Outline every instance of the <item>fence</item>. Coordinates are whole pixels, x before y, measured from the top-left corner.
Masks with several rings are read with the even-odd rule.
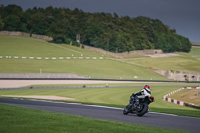
[[[142,50],[138,50],[126,52],[120,53],[113,53],[102,49],[89,46],[84,45],[84,48],[88,50],[99,52],[104,54],[107,55],[117,58],[122,58],[127,56],[136,55],[148,55],[155,54],[159,54],[163,53],[163,51],[159,49],[154,49]]]
[[[20,36],[31,37],[41,39],[50,41],[53,40],[53,39],[54,38],[43,35],[39,35],[27,33],[22,32],[10,31],[0,31],[0,35],[4,35],[15,36]]]

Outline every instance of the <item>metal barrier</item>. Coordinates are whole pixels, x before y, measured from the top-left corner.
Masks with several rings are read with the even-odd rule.
[[[83,78],[83,79],[87,78],[86,76],[82,76],[75,74],[69,74],[65,73],[67,74],[59,73],[0,73],[0,78],[3,79],[16,79],[14,78],[18,79],[16,78],[22,79],[26,79],[39,78],[37,79],[43,78],[47,79],[56,78]]]

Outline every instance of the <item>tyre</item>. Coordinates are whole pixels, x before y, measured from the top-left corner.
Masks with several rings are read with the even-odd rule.
[[[137,116],[141,116],[140,117],[144,115],[144,114],[148,112],[148,104],[147,103],[143,103],[141,107],[143,108],[141,110],[137,112]]]
[[[129,113],[128,106],[126,106],[123,111],[123,114],[126,115]]]

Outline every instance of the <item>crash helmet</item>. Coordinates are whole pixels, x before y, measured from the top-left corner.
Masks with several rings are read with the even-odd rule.
[[[147,89],[150,90],[150,86],[149,85],[146,85],[143,87]]]

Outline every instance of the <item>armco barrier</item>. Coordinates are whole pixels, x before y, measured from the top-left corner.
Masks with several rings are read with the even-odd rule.
[[[169,98],[167,97],[169,96],[180,91],[184,89],[200,89],[200,87],[185,87],[181,88],[172,92],[169,93],[163,96],[163,100],[167,101],[168,102],[169,102],[183,106],[190,107],[198,109],[200,109],[200,107],[199,106],[195,106],[194,104],[183,102],[185,101],[180,101],[175,99]]]
[[[83,79],[88,78],[88,77],[80,75],[67,73],[0,73],[0,79],[6,79],[4,80],[9,79],[24,80],[40,80],[57,79],[59,80],[64,79]]]

